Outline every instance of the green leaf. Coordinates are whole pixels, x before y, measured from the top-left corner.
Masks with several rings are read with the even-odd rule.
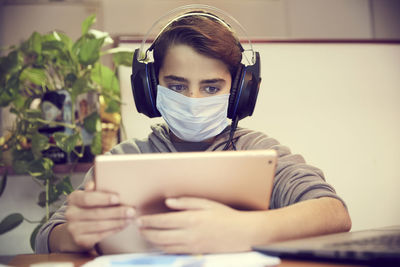
[[[1,178],[0,181],[0,198],[3,193],[6,187],[7,183],[7,178],[8,172],[7,169]]]
[[[50,184],[49,187],[48,197],[49,205],[59,200],[59,198],[62,192],[57,189],[56,185],[52,184]]]
[[[36,226],[31,234],[30,239],[30,244],[33,251],[35,251],[35,243],[36,237],[40,229],[43,224],[44,223],[41,223]]]
[[[91,146],[90,145],[91,153],[94,155],[98,155],[102,153],[102,147],[101,136],[101,132],[97,132],[96,134],[95,132],[94,138],[93,138]]]
[[[80,48],[84,42],[87,38],[85,36],[81,36],[77,41],[75,41],[72,47],[72,52],[74,56],[75,54],[77,57],[80,50]]]
[[[30,50],[34,52],[39,55],[41,52],[42,51],[41,36],[39,33],[35,32],[31,35],[30,42]]]
[[[70,91],[72,100],[75,100],[78,95],[88,92],[90,89],[88,82],[89,81],[85,78],[81,77],[81,78],[76,79],[73,84],[71,92]]]
[[[90,133],[92,134],[96,132],[100,132],[101,130],[101,122],[99,114],[96,112],[91,113],[91,114],[84,118],[84,123],[83,125],[86,130]]]
[[[113,43],[113,39],[109,36],[109,33],[93,29],[92,29],[88,32],[90,36],[95,38],[96,39],[102,39],[104,44],[111,44]]]
[[[44,180],[49,178],[53,176],[53,172],[52,169],[54,164],[53,161],[48,158],[41,158],[33,161],[29,164],[28,169],[28,173],[32,176],[38,178],[36,179]]]
[[[8,106],[16,97],[19,93],[19,73],[13,73],[6,82],[6,87],[4,88],[0,88],[0,106],[3,107]]]
[[[71,63],[72,61],[70,53],[72,46],[72,42],[70,38],[64,34],[60,33],[54,31],[54,32],[45,36],[47,38],[42,42],[43,50],[43,54],[49,56],[51,59],[52,63],[60,65],[64,68],[72,68]]]
[[[42,46],[43,44],[44,43],[50,41],[60,41],[61,39],[59,35],[56,31],[53,31],[53,32],[46,34],[45,33],[42,37]]]
[[[95,63],[99,60],[100,56],[100,50],[103,44],[104,40],[105,39],[89,39],[85,38],[80,47],[78,53],[78,58],[79,62],[83,65],[91,65]]]
[[[13,157],[12,167],[16,174],[24,174],[28,172],[29,167],[30,163],[35,159],[31,150],[18,150],[16,149],[12,151],[12,159]]]
[[[120,52],[113,54],[112,59],[113,57],[113,63],[114,61],[115,65],[119,66],[121,65],[130,67],[132,66],[133,52],[129,52],[125,51],[126,52]]]
[[[96,64],[92,72],[92,73],[91,77],[93,81],[100,85],[102,89],[108,91],[113,94],[118,95],[120,91],[119,82],[114,72],[109,68],[99,63],[97,64]]]
[[[24,97],[24,96],[20,94],[16,94],[13,100],[13,105],[14,103],[15,108],[20,109],[22,109],[24,106],[26,102],[26,97]]]
[[[24,42],[23,42],[21,46],[21,50],[28,54],[33,53],[37,54],[35,55],[40,55],[41,53],[42,47],[41,45],[42,39],[41,35],[37,32],[33,32],[29,38]]]
[[[14,170],[16,174],[26,174],[28,170],[30,162],[25,160],[16,160],[14,161],[13,162],[13,170]]]
[[[43,42],[43,50],[56,50],[63,51],[65,48],[65,44],[58,40],[51,40]]]
[[[68,153],[70,153],[75,147],[78,141],[81,139],[79,133],[75,133],[71,135],[66,134],[61,132],[57,132],[53,134],[53,136],[56,142],[56,145],[65,152]]]
[[[5,90],[0,90],[0,107],[7,107],[14,99],[16,94],[13,93],[16,91],[12,90],[9,91]]]
[[[93,14],[86,18],[82,24],[82,35],[83,35],[87,34],[90,28],[96,20],[96,15]]]
[[[49,142],[49,138],[43,134],[35,133],[32,137],[31,143],[32,145],[32,151],[36,159],[40,158],[42,155],[42,151],[48,149],[50,145]]]
[[[59,32],[53,32],[53,34],[55,34],[59,37],[61,42],[65,44],[65,47],[69,50],[71,50],[73,43],[70,37],[63,33]]]
[[[23,80],[27,80],[35,84],[40,86],[46,83],[47,79],[46,73],[44,69],[32,68],[26,68],[21,74],[20,79]]]
[[[49,205],[59,200],[59,196],[61,195],[61,192],[58,192],[55,186],[56,185],[50,184],[52,185],[49,185],[48,199],[48,203]],[[46,193],[47,192],[43,191],[39,194],[37,204],[41,207],[45,207],[46,205]]]
[[[0,235],[12,230],[18,226],[22,223],[24,219],[22,215],[19,213],[14,213],[9,215],[1,221],[0,226]]]
[[[66,176],[66,177],[62,179],[56,184],[50,183],[49,185],[48,200],[48,204],[51,204],[59,200],[61,195],[66,195],[70,194],[73,190],[72,184],[71,184],[69,176]],[[43,208],[46,204],[46,192],[42,191],[39,195],[37,204]]]
[[[46,193],[45,191],[41,191],[43,192],[39,193],[38,200],[37,204],[41,207],[42,207],[42,208],[46,206]],[[49,188],[50,190],[50,187]]]
[[[74,190],[70,180],[70,177],[68,176],[66,176],[58,183],[56,185],[57,190],[63,194],[66,195],[70,194],[73,190]]]
[[[16,70],[20,68],[20,64],[19,55],[18,51],[14,50],[7,55],[7,57],[4,57],[1,63],[1,65],[0,69],[3,74],[6,73],[11,73]]]
[[[105,103],[106,101],[106,107],[105,111],[108,113],[119,113],[120,111],[120,103],[117,101],[111,99],[105,98],[106,99]]]
[[[6,89],[9,93],[10,92],[13,90],[15,91],[15,93],[17,92],[19,88],[19,84],[20,74],[18,73],[13,73],[8,80],[6,85]]]

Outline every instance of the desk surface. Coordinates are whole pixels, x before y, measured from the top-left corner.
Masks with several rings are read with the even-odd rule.
[[[18,255],[13,258],[7,265],[18,267],[29,267],[29,265],[33,263],[44,262],[73,262],[76,267],[80,266],[94,258],[94,256],[86,254],[78,254],[56,253],[50,254],[41,254],[37,255],[33,254],[28,254]],[[356,265],[337,264],[331,263],[314,262],[306,261],[282,260],[280,267],[343,267],[356,267]]]

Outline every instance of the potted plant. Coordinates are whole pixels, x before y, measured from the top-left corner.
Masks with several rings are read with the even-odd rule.
[[[130,65],[133,54],[128,51],[122,51],[118,48],[106,49],[113,41],[108,33],[92,29],[96,15],[91,15],[82,24],[82,35],[74,43],[66,34],[55,31],[42,35],[35,32],[20,45],[9,47],[7,55],[0,57],[0,107],[7,108],[15,117],[15,123],[0,139],[0,165],[4,167],[0,180],[0,197],[6,186],[7,178],[7,164],[17,174],[28,174],[44,187],[38,198],[38,204],[46,209],[46,214],[31,235],[31,246],[34,247],[34,239],[41,224],[49,219],[54,204],[63,195],[69,194],[73,190],[69,175],[61,177],[53,171],[58,159],[53,152],[57,151],[64,158],[62,163],[74,164],[87,154],[96,155],[102,153],[101,122],[103,118],[118,126],[119,122],[120,104],[119,82],[116,75],[116,70],[119,65]],[[14,213],[5,217],[0,224],[0,234],[15,229],[25,218],[21,213]],[[112,54],[114,70],[101,63],[101,57]],[[89,96],[96,101],[97,108],[87,109],[86,97]]]

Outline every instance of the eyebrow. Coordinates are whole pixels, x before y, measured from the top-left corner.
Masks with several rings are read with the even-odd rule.
[[[189,83],[189,80],[183,77],[181,77],[173,75],[168,75],[164,77],[165,80],[181,82]],[[202,80],[199,82],[202,84],[210,84],[222,82],[226,82],[226,80],[221,78],[216,78],[212,79],[208,79]]]
[[[226,82],[225,79],[220,78],[216,78],[214,79],[209,79],[203,80],[202,79],[201,84],[211,84],[218,83],[222,83]]]
[[[173,75],[167,75],[169,76],[164,76],[165,81],[166,80],[173,81],[184,82],[189,83],[189,80],[185,78]]]

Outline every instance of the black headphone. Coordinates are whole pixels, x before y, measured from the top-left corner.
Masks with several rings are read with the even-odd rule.
[[[235,76],[232,80],[232,84],[230,92],[228,111],[228,118],[235,120],[239,120],[252,115],[254,110],[261,80],[260,75],[260,57],[259,53],[253,51],[253,64],[246,66],[240,62]],[[139,59],[141,51],[141,49],[136,49],[133,56],[131,81],[131,85],[135,103],[138,112],[146,115],[151,118],[156,117],[160,117],[161,115],[156,106],[156,102],[158,79],[157,79],[154,66],[152,62],[143,62],[143,59]],[[196,15],[204,15],[222,21],[221,19],[214,15],[207,13],[196,13]],[[154,42],[146,52],[151,51],[154,46]],[[229,24],[223,23],[228,27],[230,28]],[[192,12],[185,16],[193,15]],[[244,51],[239,42],[242,52]],[[171,21],[167,26],[173,22]]]

